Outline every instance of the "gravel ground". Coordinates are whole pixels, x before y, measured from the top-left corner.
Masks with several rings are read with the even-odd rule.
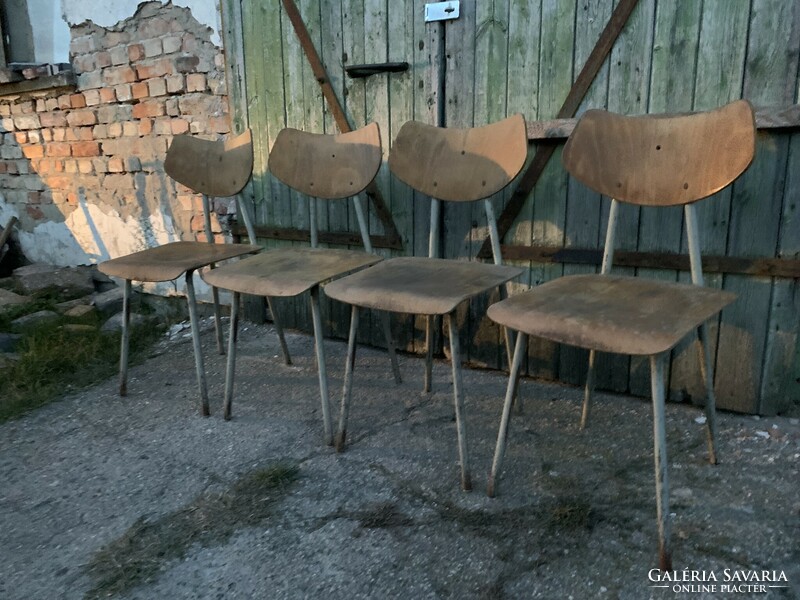
[[[247,324],[241,336],[233,420],[221,419],[224,359],[214,353],[210,333],[204,339],[213,416],[199,417],[190,342],[185,339],[162,342],[148,361],[131,369],[128,398],[118,398],[111,379],[0,427],[0,599],[93,598],[633,598],[800,598],[800,424],[797,419],[720,414],[719,466],[707,464],[700,409],[672,403],[666,408],[675,570],[712,574],[718,579],[680,594],[647,578],[657,562],[650,405],[640,398],[598,394],[589,430],[578,432],[581,390],[524,380],[525,414],[513,416],[504,472],[495,500],[485,493],[506,379],[500,372],[465,371],[467,426],[474,492],[460,492],[449,364],[435,363],[433,393],[421,394],[422,360],[401,356],[404,384],[394,386],[386,354],[359,348],[349,426],[349,447],[342,455],[323,444],[312,338],[301,334],[287,334],[295,364],[284,366],[272,328]],[[725,572],[773,570],[787,579],[762,593],[721,591]],[[342,342],[326,341],[332,402],[338,408],[345,349]],[[288,475],[278,484],[257,477],[277,468]]]

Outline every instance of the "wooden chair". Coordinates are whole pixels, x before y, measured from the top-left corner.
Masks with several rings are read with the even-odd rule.
[[[705,410],[710,463],[716,463],[716,427],[712,360],[706,322],[736,298],[732,293],[704,287],[695,203],[732,183],[749,165],[754,155],[755,131],[752,107],[745,101],[738,101],[713,111],[697,115],[625,117],[599,110],[588,111],[579,121],[563,152],[563,164],[574,177],[592,189],[612,198],[601,274],[564,276],[489,307],[488,314],[495,322],[519,331],[487,491],[493,497],[505,447],[511,403],[529,334],[590,350],[581,428],[587,424],[594,381],[596,351],[649,356],[653,410],[657,509],[661,569],[670,570],[668,486],[664,414],[665,392],[665,364],[672,348],[695,329],[701,346],[700,367],[707,394]],[[619,202],[656,207],[683,205],[693,285],[609,275],[612,265]]]
[[[253,163],[251,135],[249,131],[226,141],[210,141],[184,135],[174,137],[166,155],[164,169],[171,178],[203,195],[203,208],[207,242],[178,241],[103,262],[98,267],[102,273],[124,279],[123,323],[121,343],[119,395],[127,395],[127,382],[131,281],[156,282],[173,280],[185,274],[186,288],[202,413],[205,417],[210,414],[200,337],[193,277],[195,270],[235,257],[259,251],[261,247],[244,244],[214,244],[211,228],[209,196],[222,197],[235,196],[243,189],[251,175]],[[220,319],[218,290],[213,288],[217,345],[220,354],[224,353]],[[240,213],[245,214],[244,207],[239,205]]]
[[[288,186],[310,197],[309,205],[311,248],[283,248],[268,251],[206,273],[203,277],[209,284],[232,291],[231,320],[224,406],[224,419],[230,419],[233,390],[239,298],[242,293],[271,297],[292,297],[310,290],[312,316],[325,438],[327,443],[333,443],[329,408],[326,366],[323,345],[324,336],[320,308],[320,285],[324,282],[343,276],[381,261],[382,257],[373,254],[364,212],[358,196],[373,180],[381,164],[382,154],[379,126],[374,123],[355,131],[338,135],[314,134],[286,128],[278,134],[269,157],[270,172]],[[318,248],[318,228],[316,220],[316,199],[343,199],[352,196],[362,239],[366,252]],[[390,343],[390,352],[395,372],[399,372],[393,348]]]
[[[455,320],[455,310],[461,302],[504,284],[521,273],[523,269],[502,266],[495,218],[488,197],[506,187],[522,169],[527,153],[526,123],[520,114],[496,123],[474,129],[443,129],[415,122],[404,123],[390,152],[389,167],[396,176],[414,189],[432,198],[429,257],[411,257],[395,258],[327,285],[326,295],[352,305],[344,386],[336,444],[337,452],[344,449],[351,391],[359,307],[391,312],[427,315],[427,351],[424,389],[430,390],[433,342],[433,315],[447,315],[453,375],[453,389],[461,468],[461,481],[464,491],[471,488],[464,420],[462,413],[463,396],[461,380],[459,338]],[[440,201],[474,201],[484,199],[494,254],[494,264],[438,259]]]

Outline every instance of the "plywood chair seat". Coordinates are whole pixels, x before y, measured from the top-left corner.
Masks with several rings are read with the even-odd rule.
[[[450,313],[464,300],[498,287],[522,273],[522,268],[490,264],[421,257],[403,257],[386,261],[370,269],[330,283],[325,288],[326,294],[334,299],[361,307],[400,313],[426,315],[442,315]]]
[[[653,355],[670,350],[698,326],[734,300],[736,296],[730,292],[690,285],[620,276],[572,275],[551,281],[488,307],[488,316],[497,323],[528,334],[558,342],[593,350],[634,355]]]
[[[381,257],[361,251],[334,249],[296,248],[283,248],[268,251],[205,273],[202,278],[211,285],[245,294],[275,297],[289,297],[298,295],[334,278],[343,276],[381,261]]]
[[[107,261],[99,265],[98,269],[107,275],[137,281],[156,282],[173,280],[189,270],[193,270],[221,261],[259,251],[259,246],[244,244],[211,244],[204,242],[181,241],[143,250],[132,254]]]

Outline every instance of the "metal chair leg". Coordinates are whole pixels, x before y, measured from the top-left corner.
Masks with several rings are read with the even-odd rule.
[[[327,374],[323,343],[324,341],[324,334],[322,326],[319,292],[318,285],[311,288],[311,305],[318,373],[322,411],[325,443],[329,445],[333,445],[333,440],[328,395]]]
[[[196,299],[193,281],[193,276],[194,270],[188,270],[186,274],[187,297],[191,326],[197,378],[201,402],[201,414],[209,417],[210,413],[206,381],[200,338],[200,332],[197,312]]]
[[[224,398],[224,412],[223,416],[225,420],[230,420],[231,416],[231,411],[235,372],[236,346],[238,331],[240,293],[234,291],[230,311],[230,330],[228,344],[228,355],[226,369],[226,378]]]
[[[595,374],[596,354],[596,350],[590,350],[586,381],[584,393],[584,399],[580,424],[581,431],[587,427],[591,407],[592,395],[595,383]]]
[[[343,387],[338,429],[336,439],[335,447],[337,452],[341,452],[345,449],[347,422],[351,397],[353,373],[355,364],[356,339],[358,326],[358,307],[353,305],[351,309],[351,316],[348,340],[348,345]]]
[[[433,315],[428,315],[426,322],[426,357],[424,378],[423,387],[423,392],[427,393],[431,391],[433,359],[434,346],[435,318]]]
[[[125,280],[123,296],[123,308],[122,329],[120,353],[119,392],[120,396],[127,396],[127,385],[128,363],[130,331],[130,314],[131,280]]]
[[[504,456],[512,402],[518,385],[520,368],[527,344],[527,335],[521,332],[517,336],[514,353],[510,368],[509,378],[494,456],[487,488],[488,497],[495,497],[496,484]]]
[[[706,389],[706,399],[705,406],[706,420],[707,440],[709,456],[709,462],[712,464],[717,464],[716,440],[717,436],[717,429],[715,404],[714,380],[712,360],[708,339],[708,330],[707,323],[703,323],[698,329],[699,354],[701,375],[704,381]]]
[[[659,541],[659,568],[667,572],[672,570],[670,543],[669,483],[668,476],[668,462],[666,446],[665,415],[665,358],[665,354],[650,356],[651,378],[651,390],[653,406],[654,452],[656,488],[657,514]]]
[[[470,471],[468,459],[465,425],[463,413],[463,389],[458,331],[455,324],[456,316],[454,311],[448,315],[448,326],[450,341],[453,383],[454,402],[460,462],[461,466],[461,484],[464,491],[472,490]]]
[[[387,346],[387,352],[388,352],[395,381],[398,385],[402,383],[401,373],[399,366],[395,347],[391,331],[390,314],[387,312],[382,312],[381,317],[382,325]]]
[[[287,343],[286,342],[283,329],[277,312],[275,308],[271,297],[266,297],[268,305],[272,318],[274,327],[275,327],[286,365],[291,365],[292,362]]]
[[[225,355],[224,340],[221,321],[221,314],[218,288],[212,286],[212,294],[214,306],[215,326],[215,333],[218,355]]]

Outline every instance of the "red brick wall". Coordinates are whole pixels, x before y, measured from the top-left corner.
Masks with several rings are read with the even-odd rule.
[[[173,135],[188,133],[213,139],[230,132],[222,50],[210,41],[211,30],[195,20],[188,9],[153,2],[141,5],[135,15],[109,30],[87,22],[71,29],[71,63],[77,75],[78,89],[16,98],[0,98],[0,201],[13,205],[20,215],[22,231],[34,232],[36,225],[46,221],[63,222],[78,206],[79,192],[91,203],[119,213],[122,219],[140,218],[155,210],[168,210],[177,238],[203,240],[200,196],[169,179],[163,172],[164,155]],[[226,215],[234,202],[224,199],[214,202],[217,215]],[[219,235],[224,225],[214,216],[214,229]]]

